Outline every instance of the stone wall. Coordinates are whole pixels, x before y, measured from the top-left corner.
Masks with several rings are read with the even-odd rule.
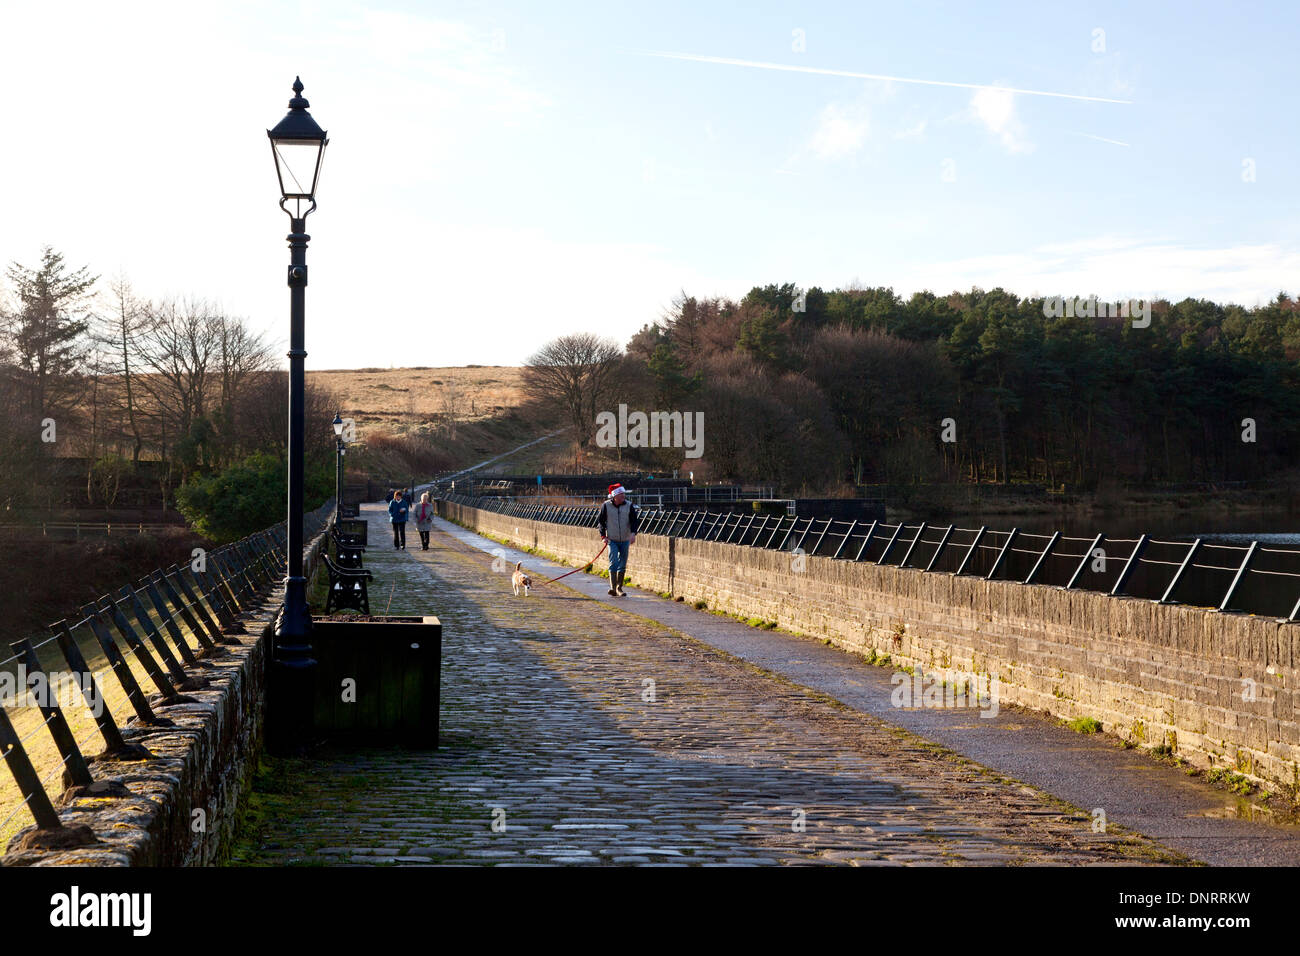
[[[126,742],[145,746],[154,759],[127,760],[101,756],[89,758],[96,792],[74,796],[69,790],[57,804],[64,827],[88,826],[99,842],[67,849],[26,849],[26,844],[45,835],[31,828],[17,834],[0,862],[4,866],[207,866],[223,861],[234,839],[241,805],[259,761],[264,734],[266,673],[270,646],[270,624],[247,621],[248,633],[239,635],[240,644],[222,645],[218,654],[201,657],[210,665],[195,673],[209,680],[208,687],[184,692],[194,702],[160,706],[157,697],[152,702],[156,714],[174,722],[168,727],[142,725],[133,717],[121,726]],[[325,539],[322,533],[304,547],[304,570],[310,581],[317,570],[318,556]],[[268,612],[279,603],[278,587],[270,587]]]
[[[28,831],[18,834],[1,862],[7,866],[37,865],[142,866],[208,865],[219,861],[233,838],[239,803],[256,766],[262,738],[265,662],[268,643],[263,634],[240,635],[242,644],[222,646],[229,655],[212,659],[212,667],[203,671],[209,687],[184,692],[196,702],[154,707],[157,714],[174,722],[173,727],[144,727],[131,720],[122,727],[126,742],[145,746],[156,759],[127,761],[100,756],[91,760],[91,772],[96,781],[116,781],[130,791],[129,795],[85,795],[72,798],[59,813],[65,826],[84,824],[95,833],[98,843],[62,850],[23,850],[22,843]]]
[[[775,622],[779,627],[878,658],[887,655],[892,666],[977,674],[999,679],[1000,702],[1034,708],[1064,719],[1091,717],[1105,729],[1140,746],[1166,748],[1199,767],[1225,767],[1276,789],[1296,786],[1300,733],[1295,710],[1299,627],[1271,619],[1051,587],[804,556],[735,545],[641,535],[632,550],[627,574],[638,586],[706,603],[710,609]],[[519,519],[440,501],[442,516],[471,528],[558,557],[571,564],[585,564],[601,545],[596,530]]]

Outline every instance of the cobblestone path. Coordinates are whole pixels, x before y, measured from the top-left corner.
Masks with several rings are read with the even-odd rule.
[[[442,748],[435,752],[389,749],[324,751],[310,759],[274,761],[258,787],[234,854],[235,864],[638,864],[642,865],[829,864],[887,865],[1179,863],[1184,857],[1114,826],[1095,834],[1091,816],[813,691],[798,687],[662,627],[552,584],[516,600],[507,574],[491,570],[491,557],[435,532],[433,549],[393,552],[373,511],[368,567],[375,573],[371,610],[395,613],[436,612],[444,624]]]

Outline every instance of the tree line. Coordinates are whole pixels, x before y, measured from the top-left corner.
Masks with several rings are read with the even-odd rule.
[[[262,471],[277,467],[264,456],[283,459],[287,424],[287,373],[278,368],[272,345],[244,321],[198,295],[151,300],[137,295],[125,277],[105,281],[85,266],[72,268],[60,253],[46,246],[35,264],[10,263],[0,292],[0,400],[8,411],[0,420],[0,507],[14,512],[27,507],[49,508],[63,505],[51,483],[58,461],[77,460],[84,469],[86,503],[111,508],[122,485],[146,470],[157,480],[160,505],[179,487],[198,488],[204,480],[248,460],[263,461]],[[307,429],[309,460],[320,470],[333,468],[332,401],[317,388],[309,388],[307,414],[320,419],[320,427]],[[282,511],[283,494],[274,497],[274,505]]]
[[[1265,480],[1288,469],[1300,447],[1300,305],[1284,292],[1255,309],[1198,299],[1149,302],[1149,320],[1115,314],[1063,314],[1039,297],[1023,297],[999,288],[938,295],[921,291],[904,300],[890,288],[800,289],[789,283],[755,287],[740,300],[680,295],[662,317],[633,336],[625,349],[588,335],[583,341],[588,387],[572,367],[575,349],[551,344],[530,361],[531,382],[569,409],[583,444],[596,431],[588,410],[626,400],[634,408],[704,410],[706,471],[712,478],[775,481],[785,488],[830,490],[854,484],[930,482],[1030,482],[1085,491],[1111,481],[1136,484]],[[651,449],[630,455],[658,468],[681,466],[681,450]]]

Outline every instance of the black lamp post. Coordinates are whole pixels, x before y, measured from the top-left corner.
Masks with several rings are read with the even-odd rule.
[[[292,255],[287,277],[291,293],[287,516],[287,570],[283,608],[275,636],[268,692],[268,743],[274,750],[292,750],[304,744],[312,721],[314,666],[311,644],[311,620],[306,597],[306,581],[303,573],[304,463],[304,430],[305,288],[307,284],[306,248],[310,238],[305,231],[305,219],[316,207],[315,196],[327,135],[310,115],[300,79],[295,78],[288,114],[268,132],[282,195],[280,206],[292,220],[288,240]]]
[[[332,423],[336,438],[336,528],[338,519],[341,515],[343,491],[343,464],[345,452],[345,444],[343,438],[344,423],[339,412]]]

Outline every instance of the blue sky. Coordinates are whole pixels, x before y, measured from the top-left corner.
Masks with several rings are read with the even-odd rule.
[[[755,283],[891,285],[904,294],[1002,285],[1022,294],[1096,294],[1107,298],[1203,296],[1251,305],[1283,289],[1300,292],[1300,152],[1292,92],[1300,12],[1292,4],[792,3],[725,4],[407,3],[34,4],[1,0],[0,63],[8,135],[0,157],[0,259],[33,262],[46,242],[107,276],[123,271],[143,295],[204,294],[278,340],[286,338],[285,231],[264,131],[283,114],[293,76],[301,73],[314,116],[331,132],[316,214],[309,220],[308,368],[517,363],[552,336],[583,329],[621,340],[659,315],[676,293],[740,295]],[[888,81],[709,62],[705,58],[897,77]],[[910,83],[906,79],[1013,88],[1068,96]]]

